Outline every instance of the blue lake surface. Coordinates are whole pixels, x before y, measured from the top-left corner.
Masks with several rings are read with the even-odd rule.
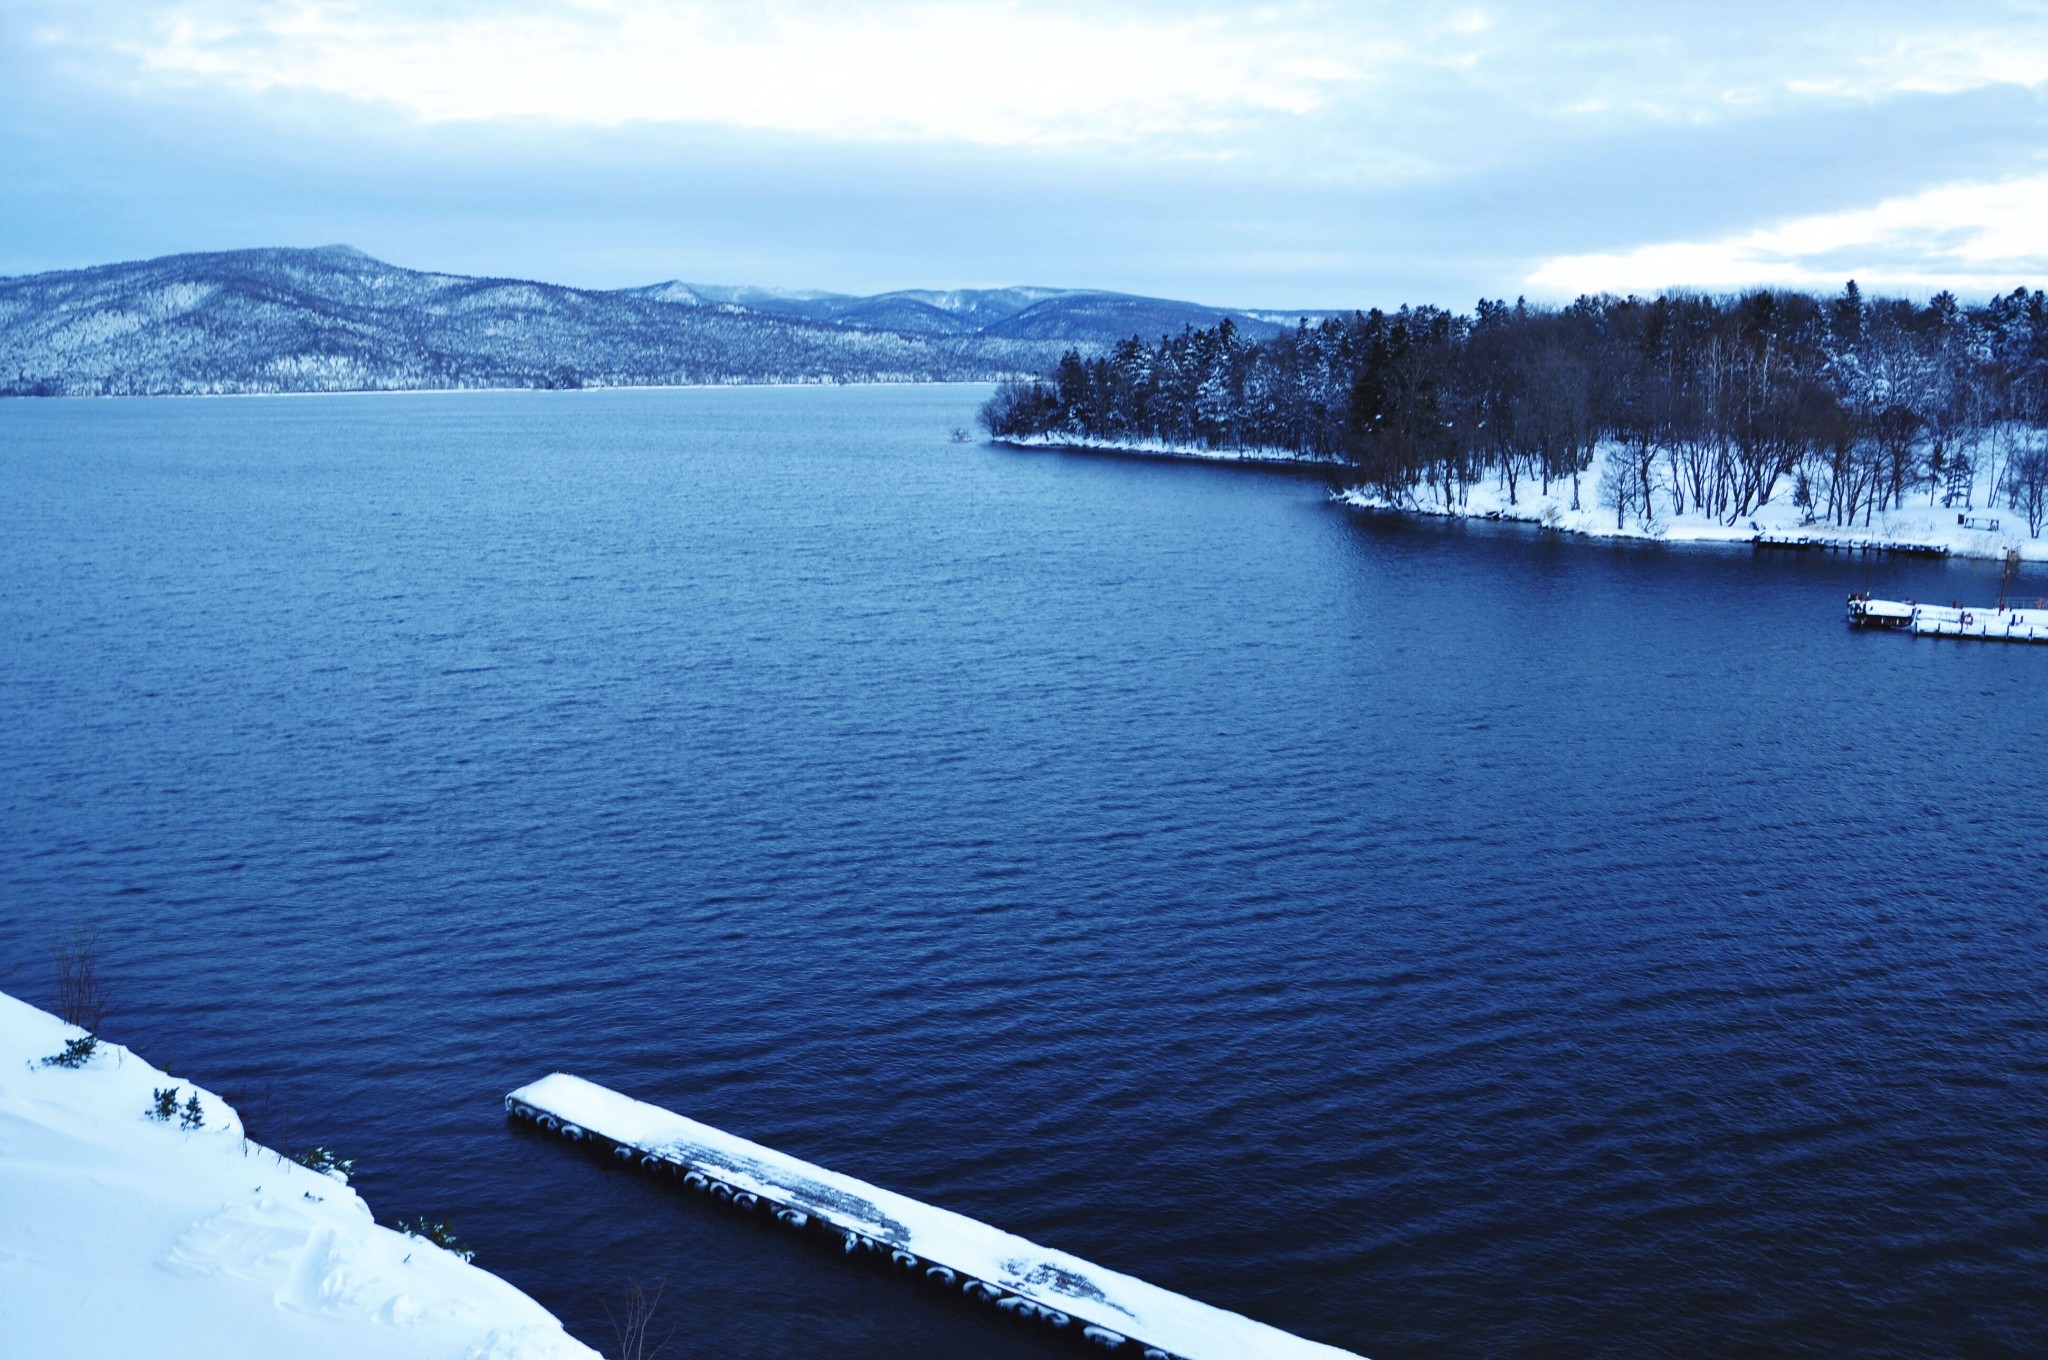
[[[1852,634],[1840,622],[1848,589],[1989,602],[1995,565],[1596,545],[1507,528],[1365,519],[1332,506],[1314,477],[952,444],[984,389],[937,387],[0,403],[0,987],[50,1005],[49,939],[75,921],[100,921],[115,992],[107,1033],[241,1103],[256,1136],[350,1154],[379,1216],[446,1215],[492,1267],[603,1347],[628,1281],[663,1282],[682,1356],[1053,1356],[1049,1338],[507,1127],[504,1091],[559,1068],[1289,1329],[1375,1357],[2022,1356],[2048,1351],[2048,651]]]

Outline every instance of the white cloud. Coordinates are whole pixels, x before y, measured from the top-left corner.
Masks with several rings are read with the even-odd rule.
[[[1624,251],[1563,256],[1546,261],[1528,278],[1530,289],[1554,296],[1599,292],[1645,292],[1669,287],[1732,288],[1750,285],[1835,286],[1852,277],[1867,286],[1983,293],[2039,284],[2048,273],[2048,174],[1990,183],[1953,184],[1851,210],[1815,215],[1710,241],[1657,243]]]
[[[529,119],[602,127],[636,122],[717,124],[847,139],[941,140],[1000,145],[1153,142],[1195,151],[1331,158],[1457,165],[1461,146],[1490,135],[1579,135],[1589,123],[1719,121],[1801,103],[1877,100],[1893,94],[2048,84],[2048,26],[1993,0],[1959,0],[1939,13],[1864,4],[1797,10],[1614,4],[1581,2],[1416,7],[1395,0],[1135,3],[1126,0],[217,0],[9,0],[45,15],[42,37],[77,54],[117,57],[128,77],[254,92],[309,91],[395,107],[429,123]],[[1257,124],[1265,136],[1229,136]]]
[[[1291,41],[1274,13],[1189,11],[1173,16],[1034,3],[963,4],[929,0],[885,0],[863,5],[577,0],[421,17],[414,8],[339,0],[301,0],[286,4],[185,3],[125,48],[152,74],[253,90],[306,90],[398,106],[429,122],[530,118],[603,127],[635,122],[709,123],[846,138],[955,140],[989,144],[1132,140],[1164,132],[1203,131],[1249,115],[1307,113],[1330,85],[1361,74],[1351,57]]]
[[[1942,25],[1846,46],[1846,60],[1836,67],[1794,77],[1787,84],[1792,91],[1869,100],[1897,93],[1951,94],[1991,85],[2034,87],[2048,83],[2048,25],[2036,14],[2034,24],[1987,29]]]
[[[15,161],[35,147],[48,171],[0,177],[0,247],[41,220],[122,193],[182,201],[216,232],[222,193],[270,215],[312,214],[305,240],[371,233],[330,223],[342,203],[372,217],[519,224],[580,213],[591,218],[578,258],[625,231],[626,204],[664,250],[725,242],[752,262],[774,241],[805,240],[832,262],[853,248],[906,258],[889,277],[922,278],[935,249],[1008,260],[1000,276],[1160,279],[1174,260],[1179,291],[1274,296],[1377,299],[1515,289],[1542,257],[1538,290],[1839,281],[1968,287],[2043,276],[2043,253],[2025,240],[2036,203],[2006,205],[1999,184],[1915,193],[1926,184],[2042,174],[2039,131],[2048,124],[2048,0],[1850,0],[1788,5],[1781,0],[1445,0],[546,0],[0,0],[0,110]],[[746,269],[792,283],[833,282],[816,265]],[[79,220],[151,222],[157,208],[93,209]],[[1677,227],[1704,200],[1713,219]],[[1586,254],[1606,242],[1662,243]]]

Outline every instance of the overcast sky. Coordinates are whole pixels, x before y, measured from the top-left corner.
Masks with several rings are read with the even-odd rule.
[[[192,250],[346,242],[401,265],[610,287],[674,278],[853,291],[1033,283],[1102,287],[1235,305],[1360,306],[1764,283],[1971,294],[2048,283],[2048,1],[1650,4],[1520,0],[1512,4],[901,3],[897,0],[682,0],[7,0],[0,7],[0,275]]]

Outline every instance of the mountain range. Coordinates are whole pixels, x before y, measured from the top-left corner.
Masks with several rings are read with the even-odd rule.
[[[587,290],[524,280],[416,271],[385,263],[347,246],[187,254],[0,280],[0,395],[124,395],[739,383],[987,380],[1046,371],[1067,349],[1098,352],[1121,340],[1214,325],[1226,317],[1252,337],[1273,334],[1296,317],[1100,291],[1026,287],[978,290],[910,290],[870,296],[670,282],[617,290]]]

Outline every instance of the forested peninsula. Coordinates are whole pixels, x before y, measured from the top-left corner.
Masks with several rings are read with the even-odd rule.
[[[1768,506],[1781,523],[1870,531],[1932,530],[2038,541],[2048,509],[2048,298],[2022,289],[1972,306],[1945,292],[1926,302],[1863,296],[1853,281],[1836,297],[1767,289],[1723,297],[1681,292],[1646,298],[1586,297],[1558,308],[1483,299],[1469,316],[1430,306],[1352,313],[1256,340],[1227,322],[1146,342],[1132,337],[1098,358],[1070,351],[1044,379],[1004,383],[980,413],[984,428],[1001,439],[1326,462],[1358,503],[1514,518],[1544,518],[1651,537],[1678,523],[1748,527]],[[1996,507],[2004,520],[1972,519],[1964,510]]]

